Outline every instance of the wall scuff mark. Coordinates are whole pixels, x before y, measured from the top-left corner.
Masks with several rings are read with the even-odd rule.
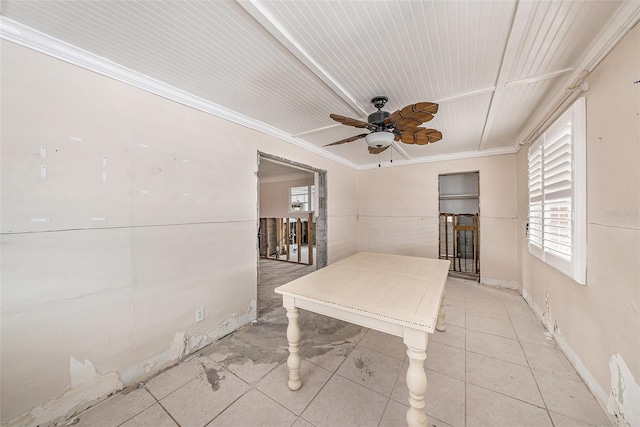
[[[546,308],[543,314],[543,323],[548,331],[553,334],[555,332],[556,326],[552,316],[548,291],[545,291],[545,306]]]
[[[620,426],[640,426],[640,387],[635,380],[631,372],[620,354],[611,355],[610,367],[611,377],[611,390],[607,404],[608,411],[614,415],[618,420]]]

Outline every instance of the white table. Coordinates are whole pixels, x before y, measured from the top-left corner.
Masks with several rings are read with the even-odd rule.
[[[342,260],[277,288],[275,292],[282,295],[288,318],[287,338],[289,343],[289,354],[287,362],[289,369],[288,387],[292,390],[298,390],[302,384],[300,373],[301,360],[299,349],[301,335],[298,322],[299,308],[402,337],[406,346],[410,363],[407,374],[410,407],[406,414],[409,426],[427,426],[427,419],[424,410],[424,401],[427,385],[424,363],[429,333],[434,333],[434,328],[445,331],[444,289],[449,269],[449,261],[415,257],[363,252]]]

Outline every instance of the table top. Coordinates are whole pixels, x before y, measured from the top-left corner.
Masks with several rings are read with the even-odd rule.
[[[367,315],[383,318],[387,321],[422,330],[433,332],[449,269],[449,260],[444,260],[386,254],[361,252],[274,289],[276,293],[321,303]]]

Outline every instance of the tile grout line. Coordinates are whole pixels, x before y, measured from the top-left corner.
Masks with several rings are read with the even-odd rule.
[[[295,423],[300,416],[279,402],[269,396],[265,393],[260,390],[256,387],[254,386],[251,390],[255,390],[271,401],[275,403],[296,417],[296,421],[293,422],[292,425]]]
[[[464,356],[465,364],[464,362],[465,370],[464,393],[464,425],[467,426],[468,424],[468,411],[467,394],[468,396],[467,387],[467,344],[467,334],[466,313],[467,303],[466,301],[467,297],[467,293],[465,290],[464,313],[465,320],[464,335]]]
[[[329,370],[306,359],[302,359],[328,371],[332,373],[327,380],[320,388],[309,402],[300,413],[299,417],[297,418],[301,418],[303,413],[305,412],[321,392],[325,387],[337,373],[338,370],[347,359],[348,357],[353,351],[357,345],[357,343],[353,343],[355,344],[349,352],[345,354],[344,359],[336,368],[334,371]],[[366,333],[365,333],[358,342],[362,340],[362,339]],[[313,425],[313,424],[305,419],[308,422]],[[343,376],[338,375],[341,377]]]
[[[255,389],[255,385],[250,384],[230,370],[225,367],[221,364],[210,359],[206,356],[202,356],[210,360],[225,371],[237,378],[238,380],[247,385],[249,389],[242,393],[228,405],[224,407],[221,411],[205,424],[204,427],[209,425],[217,418],[221,415],[234,404],[244,396],[250,392],[251,390]]]
[[[245,395],[254,388],[253,386],[225,367],[221,364],[213,360],[206,356],[201,356],[197,355],[194,357],[203,357],[209,360],[219,367],[227,373],[232,375],[240,381],[248,386],[249,388],[248,390],[242,393],[228,405],[223,408],[220,412],[211,419],[204,424],[205,427],[209,425],[218,417],[223,413],[238,400]],[[206,372],[202,371],[197,376],[182,386],[175,390],[171,394],[192,382]],[[162,398],[165,399],[168,395]]]
[[[178,427],[181,427],[181,425],[169,412],[155,395],[149,390],[147,388],[145,382],[144,388],[153,398],[162,409],[174,422]]]
[[[507,309],[507,314],[509,318],[511,325],[515,332],[518,339],[518,343],[521,350],[525,358],[529,372],[533,379],[544,406],[545,411],[549,419],[552,426],[556,426],[552,418],[545,398],[541,390],[537,380],[534,374],[528,358],[516,329],[512,318]]]
[[[396,403],[403,404],[391,397],[402,374],[402,368],[398,373],[389,396],[380,393],[338,373],[338,371],[347,361],[369,332],[368,329],[358,340],[353,342],[353,346],[349,348],[347,353],[343,357],[336,369],[332,371],[309,360],[303,359],[305,363],[309,363],[327,371],[331,374],[320,388],[313,396],[309,402],[301,411],[299,415],[273,399],[257,388],[257,384],[279,366],[287,362],[279,364],[251,384],[245,381],[236,374],[229,370],[219,363],[212,360],[215,364],[229,373],[236,377],[249,386],[247,391],[241,395],[218,413],[215,417],[205,424],[209,425],[239,400],[253,389],[265,396],[271,401],[277,403],[279,407],[284,407],[289,413],[293,413],[296,417],[294,424],[300,419],[312,425],[315,425],[304,419],[302,415],[309,407],[332,379],[336,375],[377,394],[380,395],[386,399],[386,403],[383,409],[381,417],[377,424],[379,426],[392,400]],[[482,333],[507,339],[513,341],[513,339],[498,335],[491,334],[486,332],[467,329],[467,310],[466,298],[473,298],[473,294],[465,292],[465,304],[463,312],[464,322],[464,329],[463,350],[465,353],[463,357],[464,363],[464,425],[468,425],[468,404],[467,399],[468,385],[471,385],[544,410],[550,420],[551,425],[555,425],[554,421],[550,414],[557,414],[575,420],[574,418],[554,411],[550,411],[543,396],[539,385],[534,373],[536,371],[547,373],[543,370],[535,369],[531,367],[529,359],[524,351],[524,344],[548,348],[550,347],[535,343],[529,343],[522,341],[516,331],[517,341],[525,359],[526,365],[523,365],[472,351],[470,353],[476,354],[496,360],[501,362],[526,368],[533,377],[543,405],[534,404],[516,397],[481,386],[468,381],[467,371],[468,367],[467,349],[468,339],[467,335],[469,331]],[[146,384],[144,388],[179,427],[180,425],[150,390],[146,389]],[[515,309],[513,314],[508,310],[506,310],[509,322],[515,333],[515,320],[519,314]],[[162,398],[167,397],[199,377],[201,373],[194,378],[188,381]],[[128,422],[148,409],[152,407],[155,403],[123,422]],[[432,369],[429,370],[459,381],[459,379]],[[501,305],[506,309],[508,304],[509,300],[501,299]],[[367,349],[385,355],[387,353],[382,353],[363,344],[363,349]],[[459,350],[461,348],[443,343],[438,343],[446,346],[450,348],[455,348]],[[581,383],[578,379],[571,381]],[[398,360],[395,356],[388,356]],[[402,367],[406,359],[402,361]]]
[[[148,409],[152,407],[155,403],[152,403],[152,404],[146,407],[139,412],[130,417],[119,424],[117,425],[120,426],[121,426],[147,410]],[[149,392],[145,389],[150,395],[151,393]],[[119,396],[122,393],[118,393]],[[152,397],[155,399],[155,398],[153,395]]]
[[[380,419],[378,422],[378,427],[379,427],[382,421],[391,401],[391,396],[396,387],[398,383],[398,381],[402,373],[405,362],[403,358],[400,370],[399,371],[396,377],[396,379],[390,393]]]

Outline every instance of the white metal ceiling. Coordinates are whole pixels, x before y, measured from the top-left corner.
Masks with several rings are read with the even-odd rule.
[[[251,0],[225,1],[41,1],[4,0],[0,12],[3,16],[171,86],[265,124],[318,147],[363,131],[337,124],[328,117],[332,113],[362,119],[374,110],[369,99],[380,94],[390,98],[385,110],[391,111],[419,101],[440,102],[440,109],[433,120],[423,126],[442,130],[443,140],[426,146],[399,145],[393,155],[399,162],[492,149],[511,149],[532,125],[532,119],[557,98],[585,64],[594,64],[589,56],[602,55],[622,15],[639,14],[638,2],[628,1],[330,1],[273,1]],[[360,166],[378,163],[378,156],[368,154],[363,140],[322,149]]]

